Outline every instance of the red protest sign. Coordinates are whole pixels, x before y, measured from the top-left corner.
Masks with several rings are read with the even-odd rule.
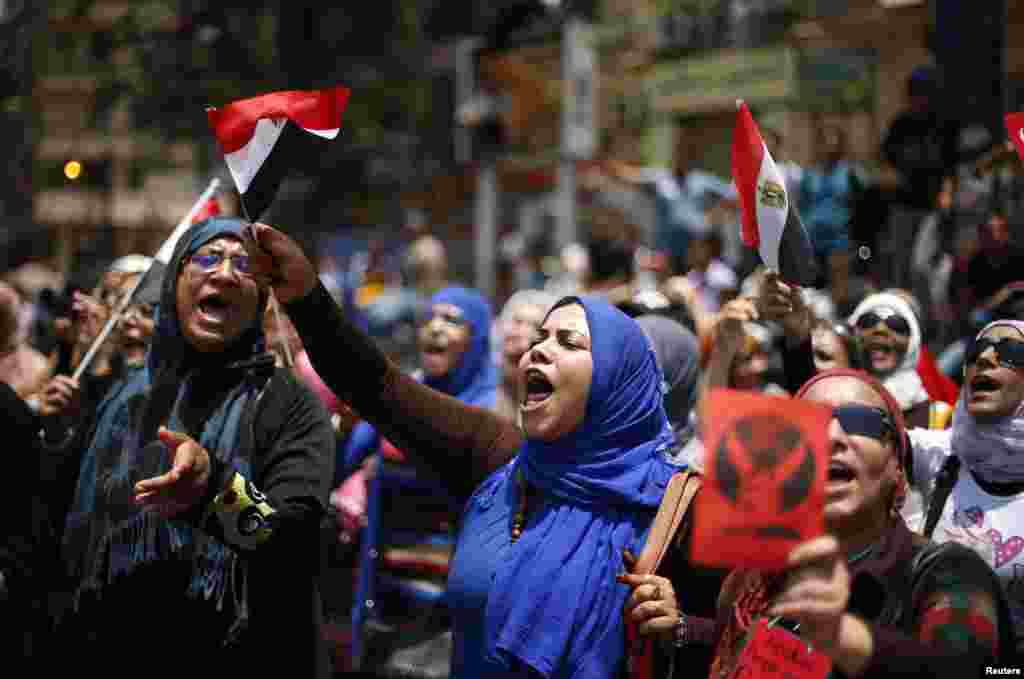
[[[705,483],[696,500],[691,557],[695,562],[710,566],[730,568],[739,567],[772,570],[781,570],[792,547],[824,533],[824,506],[829,450],[827,429],[832,415],[827,408],[810,402],[724,389],[710,391],[702,419],[705,450]]]
[[[758,621],[752,636],[746,645],[739,659],[732,679],[825,679],[830,673],[832,664],[830,656],[815,651],[807,642],[779,627],[773,626],[763,619]]]

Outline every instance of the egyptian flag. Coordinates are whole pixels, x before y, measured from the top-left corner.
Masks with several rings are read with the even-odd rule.
[[[1024,113],[1019,112],[1006,114],[1005,119],[1005,123],[1009,136],[1022,160],[1024,160]]]
[[[273,200],[281,181],[288,172],[319,151],[318,147],[337,136],[350,93],[349,89],[338,86],[330,89],[311,91],[284,91],[233,102],[221,108],[208,108],[207,114],[241,198],[243,212],[250,221],[258,220]]]
[[[222,214],[220,204],[216,197],[211,197],[202,205],[191,221],[192,224],[196,224],[212,217],[219,216]]]
[[[807,286],[813,285],[817,277],[818,269],[810,238],[787,194],[784,178],[774,162],[745,103],[739,101],[732,148],[732,168],[742,210],[742,241],[746,246],[757,249],[763,264],[777,271],[786,282]]]

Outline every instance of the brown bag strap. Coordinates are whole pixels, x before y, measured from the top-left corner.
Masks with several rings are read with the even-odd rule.
[[[675,534],[686,515],[693,499],[702,482],[700,475],[691,469],[676,473],[671,477],[649,533],[633,572],[637,574],[646,575],[656,572]]]

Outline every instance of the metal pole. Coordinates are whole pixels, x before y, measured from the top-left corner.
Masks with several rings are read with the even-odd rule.
[[[496,161],[491,157],[484,157],[478,169],[474,221],[476,228],[475,250],[476,272],[476,287],[487,298],[493,300],[496,293],[496,257],[495,253],[497,245],[497,203],[498,199]]]
[[[576,213],[576,176],[575,159],[562,157],[559,162],[557,198],[557,246],[559,251],[566,246],[578,240]]]
[[[567,13],[562,23],[562,135],[558,182],[558,215],[557,242],[559,249],[579,239],[576,209],[576,161],[592,157],[595,147],[594,95],[596,58],[592,44],[589,26],[583,19]]]

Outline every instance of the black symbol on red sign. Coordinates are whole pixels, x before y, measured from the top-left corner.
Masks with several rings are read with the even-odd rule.
[[[753,514],[780,518],[801,506],[810,496],[817,469],[814,453],[800,429],[782,417],[768,414],[740,417],[723,436],[717,451],[715,468],[720,490],[727,500],[741,510]],[[771,525],[760,528],[758,532],[768,536],[799,537],[793,528],[783,525]]]

